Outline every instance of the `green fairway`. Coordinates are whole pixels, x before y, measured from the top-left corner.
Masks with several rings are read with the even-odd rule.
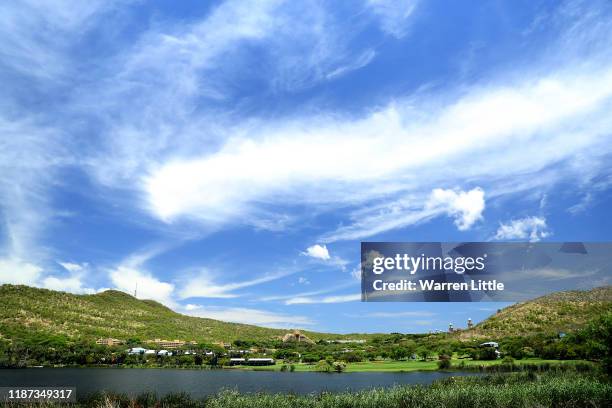
[[[346,368],[346,372],[400,372],[423,371],[429,371],[438,370],[437,360],[430,360],[426,361],[416,360],[397,361],[387,360],[371,361],[352,363],[347,364]],[[466,367],[477,366],[489,366],[501,364],[501,360],[491,360],[485,361],[462,359],[464,360],[452,359],[453,368],[458,369],[462,362]],[[524,364],[539,364],[543,363],[558,364],[573,364],[586,361],[580,360],[549,360],[534,358],[529,359],[517,360],[513,363],[517,365]],[[271,366],[252,367],[244,366],[235,366],[230,369],[237,369],[259,371],[280,371],[283,365],[291,366],[291,364],[278,361],[275,365]],[[294,363],[295,372],[302,372],[315,371],[315,364]]]

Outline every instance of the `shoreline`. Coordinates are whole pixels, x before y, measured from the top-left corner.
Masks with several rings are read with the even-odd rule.
[[[483,367],[505,366],[500,360],[467,360],[453,359],[451,369],[438,369],[437,360],[419,361],[372,361],[347,364],[344,373],[369,372],[375,373],[379,372],[383,373],[422,372],[444,371],[449,372],[471,371]],[[319,372],[315,370],[316,364],[278,362],[271,366],[226,366],[222,367],[204,366],[154,366],[140,365],[136,366],[112,365],[68,366],[41,366],[19,367],[3,367],[2,370],[41,369],[62,369],[66,368],[81,369],[140,369],[209,371],[228,370],[272,372],[281,372],[281,367],[294,365],[294,372]],[[595,364],[586,360],[555,360],[534,358],[514,361],[513,366],[544,364],[558,365]]]

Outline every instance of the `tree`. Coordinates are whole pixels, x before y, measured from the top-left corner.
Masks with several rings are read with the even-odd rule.
[[[441,369],[448,369],[452,367],[451,359],[447,357],[449,356],[444,356],[448,358],[444,358],[437,361],[438,368]]]
[[[478,360],[494,360],[497,358],[497,354],[495,348],[491,347],[482,347],[478,352]]]
[[[392,359],[396,360],[400,360],[404,359],[408,357],[412,354],[408,348],[401,346],[394,346],[391,350],[390,354]]]
[[[354,362],[358,362],[363,361],[364,357],[363,353],[361,352],[347,352],[349,353],[344,353],[342,354],[340,359],[348,363]]]
[[[431,355],[431,351],[428,349],[424,347],[422,347],[417,351],[417,355],[424,361],[426,361],[429,357]]]
[[[315,371],[320,372],[331,372],[332,368],[332,363],[331,363],[327,360],[320,360],[316,365],[315,367]]]

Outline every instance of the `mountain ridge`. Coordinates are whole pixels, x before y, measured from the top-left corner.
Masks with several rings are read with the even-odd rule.
[[[45,341],[52,339],[63,342],[81,340],[92,341],[98,338],[136,339],[143,341],[158,339],[228,343],[238,339],[245,340],[267,340],[278,338],[287,333],[288,329],[268,328],[250,324],[225,322],[213,319],[183,315],[153,300],[141,300],[121,291],[111,290],[89,295],[80,295],[20,285],[0,285],[0,339],[21,339],[36,336]],[[470,329],[457,331],[451,335],[461,340],[476,338],[495,338],[566,332],[581,328],[596,315],[612,312],[612,285],[584,291],[570,291],[553,293],[525,302],[518,303],[502,309]],[[338,334],[301,330],[305,335],[314,341],[353,338],[369,339],[381,334],[365,333]]]
[[[159,338],[201,342],[230,342],[237,339],[262,340],[282,336],[290,329],[269,328],[250,324],[236,323],[180,314],[154,300],[141,300],[121,291],[109,290],[100,293],[80,295],[21,285],[12,285],[6,284],[0,286],[0,303],[4,306],[0,311],[0,338],[19,338],[31,332],[37,332],[44,336],[61,337],[72,340],[78,338],[89,340],[105,337],[110,337],[125,340],[136,337],[142,341]],[[305,330],[300,330],[313,340],[350,338],[351,334],[323,333]],[[372,335],[364,334],[367,338]]]
[[[502,309],[488,318],[477,324],[472,329],[460,331],[456,334],[460,339],[481,338],[499,338],[507,336],[546,335],[556,335],[563,332],[570,332],[582,328],[593,318],[605,313],[612,312],[612,285],[608,285],[585,290],[576,290],[557,292],[538,297],[528,301],[517,303]]]

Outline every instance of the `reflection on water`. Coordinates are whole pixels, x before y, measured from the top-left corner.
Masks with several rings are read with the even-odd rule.
[[[227,370],[140,369],[86,368],[34,368],[30,369],[8,369],[0,370],[0,386],[75,386],[79,397],[98,391],[109,391],[133,395],[152,390],[160,396],[172,392],[186,392],[195,397],[203,397],[227,388],[236,389],[241,392],[256,392],[260,391],[305,394],[326,391],[343,391],[377,387],[385,387],[401,384],[428,384],[435,380],[453,375],[472,375],[467,373],[423,372],[398,373],[378,372],[330,374],[325,373],[303,372],[284,373],[278,372]]]

